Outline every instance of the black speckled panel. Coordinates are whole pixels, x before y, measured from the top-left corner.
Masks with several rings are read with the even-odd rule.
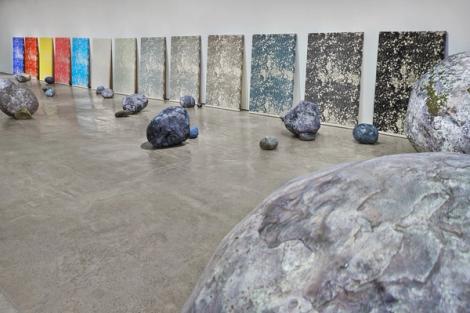
[[[403,124],[411,90],[414,84],[424,73],[430,69],[440,60],[444,58],[446,42],[447,37],[446,32],[381,32],[379,36],[379,48],[378,53],[374,111],[374,123],[380,131],[403,134]]]
[[[322,121],[347,126],[354,126],[357,122],[359,110],[360,84],[362,60],[363,42],[363,33],[313,33],[308,36],[307,68],[306,77],[305,99],[318,104],[321,109]]]

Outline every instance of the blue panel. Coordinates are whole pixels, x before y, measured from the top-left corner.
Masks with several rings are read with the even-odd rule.
[[[15,74],[24,72],[24,38],[22,37],[13,37],[13,73]]]
[[[286,111],[292,106],[293,98],[296,45],[296,35],[292,34],[275,34],[273,35],[254,35],[252,43],[251,85],[250,92],[250,111],[279,115]]]
[[[90,69],[90,47],[88,38],[72,38],[72,60],[71,64],[72,72],[72,85],[76,86],[89,87]]]

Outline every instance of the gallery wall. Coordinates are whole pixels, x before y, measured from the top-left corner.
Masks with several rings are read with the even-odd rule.
[[[437,31],[444,30],[448,32],[448,50],[450,54],[470,50],[470,20],[467,15],[470,10],[470,0],[396,0],[392,1],[372,0],[295,0],[291,1],[263,0],[201,0],[195,1],[173,0],[169,1],[153,0],[122,0],[118,1],[106,0],[101,1],[89,0],[74,1],[66,0],[30,0],[16,1],[0,0],[0,72],[12,72],[11,49],[12,36],[74,36],[114,38],[119,37],[171,36],[178,35],[202,35],[202,60],[201,85],[205,87],[205,69],[207,61],[207,35],[212,34],[245,34],[245,58],[243,100],[242,107],[248,108],[251,53],[251,35],[262,33],[296,33],[298,40],[294,94],[294,102],[304,98],[307,50],[307,34],[315,32],[364,32],[364,49],[361,85],[361,102],[359,116],[360,122],[372,122],[377,53],[378,37],[380,31]],[[201,101],[205,100],[205,90],[202,86]]]

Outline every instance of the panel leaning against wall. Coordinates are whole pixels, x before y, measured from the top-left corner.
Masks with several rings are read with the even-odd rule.
[[[72,70],[72,85],[77,86],[85,87],[89,87],[89,80],[90,76],[89,65],[90,53],[89,38],[72,38],[72,64],[71,68]]]
[[[106,88],[111,88],[111,79],[112,41],[111,39],[103,38],[92,38],[91,41],[91,88],[95,89],[99,86],[103,86]]]
[[[426,71],[430,69],[440,60],[444,58],[446,41],[446,32],[381,32],[379,36],[379,45],[377,65],[375,98],[374,113],[374,123],[380,131],[402,134],[404,118],[406,114],[410,93],[413,85]]]
[[[66,84],[70,84],[71,74],[70,70],[71,68],[71,57],[70,38],[55,38],[55,43],[54,47],[55,51],[54,54],[54,78],[56,83]]]
[[[22,37],[13,37],[13,63],[12,61],[13,67],[13,74],[22,73],[25,71],[24,68],[24,54],[25,50],[24,43],[24,38]]]
[[[177,36],[175,37],[171,37],[171,51],[170,94],[170,99],[179,101],[180,97],[186,95],[193,96],[199,103],[200,91],[200,73],[201,51],[201,40],[200,36]]]
[[[273,34],[271,35],[253,35],[252,46],[251,80],[250,97],[250,111],[279,115],[291,108],[293,101],[294,78],[295,70],[296,42],[296,34]]]
[[[207,98],[206,102],[209,105],[236,110],[240,110],[241,103],[242,81],[243,62],[244,52],[244,37],[241,35],[210,35],[208,39],[207,83]]]
[[[165,78],[166,56],[166,37],[147,37],[141,39],[140,65],[139,74],[139,81],[138,88],[139,92],[151,98],[160,99],[164,99],[165,95]]]
[[[39,60],[38,49],[38,45],[37,38],[35,37],[26,37],[25,40],[25,51],[24,55],[25,61],[25,73],[32,75],[30,76],[36,78],[37,78],[39,73],[39,69],[38,71],[39,66],[38,62]]]
[[[311,33],[308,37],[307,70],[306,75],[305,100],[315,102],[320,106],[322,121],[345,126],[356,126],[359,112],[360,90],[360,84],[362,60],[363,42],[363,33]]]
[[[46,77],[53,76],[53,39],[49,37],[40,37],[39,40],[39,79],[43,81]]]
[[[116,38],[114,41],[114,51],[113,74],[113,88],[115,92],[123,94],[131,94],[135,93],[136,89],[137,51],[137,43],[135,38]]]

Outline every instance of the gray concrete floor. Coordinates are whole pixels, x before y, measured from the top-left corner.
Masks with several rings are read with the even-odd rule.
[[[271,192],[292,178],[342,162],[413,151],[406,139],[382,136],[379,144],[372,146],[357,145],[352,139],[351,130],[323,126],[315,142],[300,142],[287,132],[279,119],[209,108],[190,109],[191,123],[200,128],[200,137],[179,147],[161,150],[145,150],[140,147],[146,140],[145,131],[150,119],[168,104],[152,100],[141,114],[121,119],[114,118],[114,112],[120,109],[120,95],[109,101],[93,94],[91,90],[58,86],[55,98],[45,98],[37,82],[29,82],[42,104],[32,120],[18,122],[0,113],[0,311],[29,313],[154,312],[163,313],[179,311],[212,253],[225,234]],[[261,151],[257,143],[265,135],[276,135],[280,142],[278,151]]]

